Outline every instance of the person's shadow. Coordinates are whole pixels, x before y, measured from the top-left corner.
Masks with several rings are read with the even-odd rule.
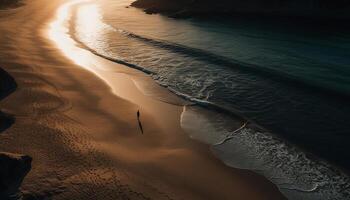
[[[140,112],[138,109],[137,114],[137,118],[141,133],[143,134],[144,133],[142,124],[140,118]]]

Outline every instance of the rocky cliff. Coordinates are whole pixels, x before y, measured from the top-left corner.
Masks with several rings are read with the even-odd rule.
[[[350,1],[346,0],[214,0],[176,0],[178,1],[170,0],[138,0],[132,3],[132,6],[144,9],[148,14],[160,13],[175,17],[209,16],[216,15],[235,15],[239,14],[270,15],[278,15],[296,17],[327,18],[325,19],[350,19]]]

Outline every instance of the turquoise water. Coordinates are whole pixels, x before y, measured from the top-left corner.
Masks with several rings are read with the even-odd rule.
[[[244,20],[240,19],[227,21],[219,19],[209,21],[189,19],[185,20],[177,20],[157,15],[146,15],[141,10],[125,7],[130,4],[130,0],[111,1],[105,0],[96,4],[87,4],[77,9],[76,16],[75,36],[81,42],[96,53],[132,67],[143,70],[160,84],[179,95],[191,100],[200,106],[187,107],[182,117],[182,126],[192,137],[213,145],[213,152],[230,166],[254,170],[264,175],[277,185],[289,199],[349,199],[350,185],[348,176],[338,170],[339,166],[346,170],[350,169],[350,116],[350,42],[350,31],[343,27],[320,26],[315,24],[302,24],[295,22],[256,20]],[[255,131],[247,128],[234,133],[230,128],[230,113],[238,113],[254,121],[274,134]],[[78,19],[84,17],[84,12],[95,13],[98,19],[87,23]],[[223,144],[215,145],[227,137],[232,139]],[[329,161],[323,163],[322,158]]]

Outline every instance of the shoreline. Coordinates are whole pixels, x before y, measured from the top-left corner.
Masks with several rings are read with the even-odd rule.
[[[179,124],[182,107],[158,101],[144,95],[140,90],[142,83],[151,83],[140,72],[85,54],[100,66],[99,77],[65,58],[61,51],[45,38],[46,27],[56,10],[64,1],[56,0],[49,4],[42,0],[36,0],[16,10],[7,21],[0,21],[0,29],[4,36],[3,46],[0,50],[1,64],[18,82],[18,89],[0,103],[3,110],[15,116],[17,121],[13,126],[2,133],[0,144],[3,150],[28,154],[33,157],[33,168],[24,182],[22,187],[24,192],[30,193],[39,198],[53,196],[58,199],[115,199],[123,196],[134,199],[154,198],[159,199],[229,199],[243,197],[247,199],[283,199],[277,188],[264,178],[252,172],[229,168],[213,156],[208,146],[190,139],[182,130]],[[145,135],[140,135],[136,120],[136,112],[140,108],[141,118],[145,131]],[[128,76],[140,77],[139,88]],[[27,25],[23,23],[29,15],[33,18]],[[113,66],[113,72],[102,69],[109,65]],[[111,82],[113,87],[107,86],[106,82]],[[20,27],[19,31],[15,31],[14,27]],[[17,32],[17,37],[12,36]]]
[[[279,153],[285,154],[286,153],[298,161],[293,160],[293,158],[288,158],[288,156],[281,156],[284,158],[277,158],[278,162],[284,159],[287,159],[293,167],[291,168],[282,168],[277,165],[278,170],[286,170],[285,173],[279,174],[265,175],[276,170],[267,170],[259,168],[249,167],[241,167],[242,163],[239,162],[239,157],[235,163],[235,161],[227,160],[224,155],[219,155],[226,152],[220,152],[222,149],[216,144],[208,143],[208,141],[199,135],[199,137],[196,137],[196,133],[194,133],[190,130],[185,131],[191,138],[209,145],[215,156],[217,158],[226,165],[236,169],[243,169],[250,170],[258,174],[262,175],[277,186],[283,194],[292,199],[296,198],[295,196],[300,195],[300,198],[305,196],[301,194],[307,192],[309,196],[316,196],[320,193],[324,192],[332,196],[334,192],[342,195],[346,195],[347,191],[339,192],[346,187],[343,187],[334,181],[338,179],[348,182],[348,177],[342,169],[330,163],[319,157],[314,156],[304,149],[293,145],[281,137],[272,133],[265,128],[261,127],[253,121],[246,119],[243,115],[238,112],[233,111],[228,114],[234,115],[235,121],[242,122],[241,124],[236,124],[233,132],[239,132],[238,136],[246,131],[253,131],[249,134],[256,136],[257,135],[260,137],[264,134],[263,138],[254,138],[258,141],[266,139],[273,142],[276,142],[283,147],[282,150],[288,152],[280,152],[272,153],[273,157],[267,157],[261,156],[265,159],[272,159],[270,162],[274,163],[274,156],[279,157]],[[105,56],[88,47],[82,42],[80,42],[78,38],[73,38],[75,37],[73,32],[69,33],[73,39],[85,49],[100,57],[104,58],[118,64],[122,64],[123,67],[127,66],[133,68],[132,71],[135,69],[141,72],[141,76],[146,76],[149,81],[145,81],[145,83],[137,84],[134,75],[130,75],[136,85],[149,85],[150,82],[156,82],[157,88],[156,90],[164,90],[164,91],[175,95],[182,99],[188,100],[186,97],[184,98],[176,92],[162,85],[157,81],[151,79],[147,76],[153,73],[146,69],[136,65],[136,67],[129,63],[121,63],[111,57]],[[306,171],[300,172],[293,171],[304,167],[304,165],[300,165],[300,161],[302,162],[304,157],[304,163],[311,163],[309,167],[312,172],[304,174]],[[280,175],[281,180],[286,176],[287,180],[283,181],[293,180],[298,181],[294,184],[290,186],[285,186],[287,183],[276,181],[276,177],[274,175]],[[184,110],[181,115],[182,118],[187,107],[198,107],[208,109],[208,106],[202,105],[200,101],[196,104],[190,100],[191,104],[184,107]],[[234,135],[229,135],[229,137],[223,140],[224,142],[219,142],[221,145],[231,139],[238,139],[239,140],[243,138],[235,138]],[[303,175],[308,176],[312,176],[312,178],[308,179],[304,182],[297,177],[303,177]],[[144,88],[137,87],[141,92],[148,95],[149,89],[147,88],[145,93]],[[321,178],[316,174],[324,170],[328,171]],[[197,126],[198,130],[194,131],[195,132],[208,127],[204,124],[204,126]],[[322,182],[312,180],[318,180],[319,178],[328,183],[326,187]],[[245,146],[252,146],[253,150],[261,148],[253,146],[248,142]],[[269,144],[272,146],[267,148],[272,149],[277,148],[273,144]],[[154,97],[154,94],[151,94],[152,97],[162,101],[158,96]],[[231,149],[236,149],[234,146],[222,145],[231,147]],[[259,146],[256,141],[249,141]],[[259,160],[259,156],[257,159],[252,158],[251,161]],[[294,176],[290,176],[292,173],[298,173]],[[299,162],[295,167],[294,162]],[[215,129],[212,133],[218,133]],[[292,194],[294,190],[298,194]],[[245,121],[249,122],[246,124],[242,123]],[[259,149],[263,152],[266,149]],[[323,184],[324,189],[320,190]],[[177,105],[180,103],[170,103]],[[186,129],[182,125],[181,123],[182,129]],[[271,167],[269,163],[265,163],[270,167]],[[212,114],[214,114],[216,109],[215,108]],[[123,95],[117,94],[118,97]],[[133,98],[127,99],[131,101]],[[165,100],[165,102],[171,102],[169,101]],[[105,77],[102,74],[101,77]],[[113,89],[113,83],[111,84]],[[212,112],[211,108],[209,105],[211,112]],[[193,127],[193,124],[189,125]],[[165,99],[170,99],[168,98],[162,98]],[[231,143],[232,141],[227,142]],[[229,154],[230,150],[228,150]]]
[[[238,134],[222,134],[222,132],[227,132],[226,127],[222,121],[209,116],[216,116],[217,113],[207,106],[199,100],[200,108],[204,108],[209,115],[204,113],[190,113],[190,120],[186,116],[184,121],[185,125],[181,121],[181,126],[188,133],[191,138],[209,145],[213,150],[216,157],[229,166],[233,168],[248,169],[263,175],[277,186],[283,194],[289,198],[294,199],[296,195],[305,196],[301,193],[307,192],[310,198],[318,199],[317,195],[321,193],[328,193],[324,195],[333,196],[339,194],[339,199],[344,198],[348,191],[344,191],[347,186],[343,186],[338,182],[348,182],[348,177],[342,168],[319,157],[312,155],[306,149],[296,145],[282,137],[256,125],[253,121],[248,125],[237,131],[240,126],[238,124],[234,129],[230,130],[231,124],[229,126],[229,131]],[[99,53],[82,43],[83,47],[98,56],[114,62],[114,58],[103,53]],[[181,97],[184,97],[176,91],[171,89],[155,80],[160,85]],[[92,13],[98,13],[93,5],[83,5],[85,10],[88,6],[92,11]],[[104,20],[96,21],[96,24],[102,24]],[[231,141],[226,138],[219,138],[222,136],[228,136]],[[129,67],[134,68],[132,62],[130,61]],[[236,116],[241,116],[238,112],[234,112]],[[144,69],[140,64],[137,69]],[[191,97],[185,96],[185,99],[191,99]],[[241,150],[240,155],[235,152]],[[114,30],[119,30],[117,25]],[[122,30],[131,34],[135,33]],[[182,115],[187,115],[185,110]],[[222,140],[229,144],[223,144]],[[219,129],[224,126],[225,130]],[[88,46],[90,41],[86,41]],[[196,109],[196,105],[194,102],[194,108]],[[190,111],[192,106],[188,106]],[[220,124],[218,128],[215,124]],[[79,32],[84,34],[84,31]],[[293,191],[298,194],[293,194]],[[304,179],[303,177],[310,177]],[[77,37],[78,43],[80,43]]]

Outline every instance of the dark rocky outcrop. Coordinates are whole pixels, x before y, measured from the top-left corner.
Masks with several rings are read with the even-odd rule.
[[[132,6],[144,9],[148,14],[160,13],[175,17],[211,16],[230,15],[255,15],[276,16],[303,17],[323,19],[350,19],[350,1],[346,0],[214,0],[176,0],[178,1],[170,0],[138,0],[131,4]]]
[[[7,96],[11,93],[15,91],[17,87],[17,85],[14,79],[11,75],[1,68],[0,69],[0,100],[1,100]]]
[[[32,158],[28,156],[24,155],[14,154],[10,153],[0,152],[0,200],[8,200],[21,199],[20,189],[19,189],[21,185],[24,178],[31,169],[31,164]]]
[[[21,199],[21,194],[19,189],[24,178],[31,169],[31,164],[32,158],[28,156],[3,152],[0,152],[0,200],[8,200]],[[0,100],[1,100],[13,92],[14,92],[17,87],[17,85],[13,77],[4,70],[0,68]],[[0,111],[0,132],[10,127],[14,123],[14,118],[11,116]]]
[[[20,1],[21,0],[0,0],[0,9],[11,7],[14,7],[19,5]]]
[[[5,71],[4,70],[0,68],[0,100],[1,100],[16,90],[17,86],[17,85],[13,77]],[[2,132],[13,124],[15,120],[12,116],[4,113],[0,111],[0,132]]]

